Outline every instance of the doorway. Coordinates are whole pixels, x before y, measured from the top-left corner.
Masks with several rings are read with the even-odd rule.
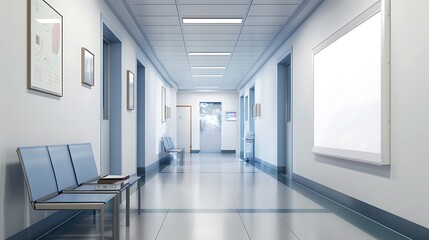
[[[136,103],[137,125],[137,147],[136,145],[137,153],[137,174],[144,174],[145,164],[145,68],[143,64],[137,59],[137,88],[136,100],[137,104]]]
[[[102,86],[101,99],[102,103],[101,112],[101,163],[100,172],[102,175],[107,174],[121,174],[122,170],[121,158],[121,144],[122,140],[121,127],[121,101],[122,97],[121,90],[121,81],[122,77],[121,70],[121,51],[122,47],[121,42],[111,30],[107,26],[103,24],[103,44],[102,57],[103,61],[102,72]]]
[[[240,96],[240,118],[239,116],[240,122],[240,140],[239,138],[240,146],[240,159],[244,160],[244,144],[245,144],[243,140],[244,138],[244,102],[244,95]]]
[[[277,122],[278,128],[278,161],[277,161],[279,173],[286,173],[287,176],[291,178],[293,171],[293,134],[292,121],[293,117],[292,104],[292,77],[291,58],[291,54],[288,54],[278,65],[278,110],[278,118]]]
[[[180,148],[184,148],[186,152],[191,153],[192,151],[192,106],[188,105],[177,105],[177,147]]]
[[[221,135],[222,121],[221,116],[222,106],[221,102],[200,102],[200,151],[204,153],[208,153],[221,152]]]
[[[251,114],[249,114],[249,132],[250,134],[254,134],[255,132],[255,125],[254,121],[255,117],[255,113],[253,111],[253,107],[255,104],[255,86],[254,86],[249,89],[249,110]]]

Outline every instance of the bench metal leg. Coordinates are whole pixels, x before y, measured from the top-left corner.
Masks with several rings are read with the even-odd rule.
[[[129,227],[130,223],[130,187],[129,185],[126,189],[126,227]]]
[[[137,183],[138,197],[138,215],[142,214],[141,213],[141,187],[140,178]]]
[[[100,239],[104,240],[102,239],[104,239],[104,207],[100,209]]]
[[[120,202],[119,195],[114,198],[113,215],[113,239],[119,240],[119,226],[120,228],[119,221],[119,210],[120,212],[119,204]]]

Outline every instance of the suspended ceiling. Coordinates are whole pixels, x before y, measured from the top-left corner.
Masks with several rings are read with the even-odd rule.
[[[227,90],[237,90],[249,79],[307,17],[317,6],[322,0],[105,0],[127,28],[166,80],[171,85],[180,90],[195,90],[204,89]],[[184,24],[182,18],[213,18],[217,19],[222,18],[243,19],[242,23],[236,24]],[[232,53],[228,56],[192,56],[188,54],[197,52],[221,53]]]

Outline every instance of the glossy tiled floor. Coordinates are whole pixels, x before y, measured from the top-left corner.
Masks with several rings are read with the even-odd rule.
[[[300,186],[289,182],[283,177],[263,172],[257,168],[241,161],[233,155],[218,154],[187,155],[184,163],[174,160],[158,174],[147,176],[142,187],[142,213],[138,216],[136,210],[132,211],[130,227],[125,227],[124,214],[121,214],[120,237],[125,240],[191,240],[195,239],[208,240],[221,240],[225,239],[238,240],[244,239],[261,240],[318,240],[345,240],[386,239],[390,240],[405,239],[391,231]],[[61,226],[42,239],[98,239],[98,220],[93,215],[84,213]],[[106,219],[106,235],[111,234],[111,219]],[[132,208],[137,209],[136,194],[132,195]]]

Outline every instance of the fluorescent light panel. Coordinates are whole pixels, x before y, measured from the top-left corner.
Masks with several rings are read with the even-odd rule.
[[[228,19],[214,18],[216,19],[203,18],[199,19],[195,18],[183,18],[182,21],[185,24],[241,24],[243,19],[241,18],[232,19]]]
[[[207,77],[220,78],[224,76],[225,75],[219,74],[195,74],[197,75],[193,75],[193,77]]]
[[[226,67],[216,66],[206,66],[208,67],[200,66],[196,66],[194,67],[190,67],[193,69],[226,69]]]
[[[232,54],[229,52],[190,52],[189,54],[188,52],[189,56],[229,56]]]

